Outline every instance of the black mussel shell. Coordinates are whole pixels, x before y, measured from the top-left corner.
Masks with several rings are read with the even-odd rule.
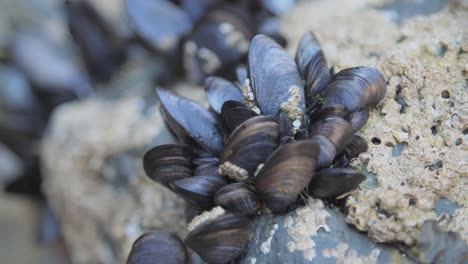
[[[65,5],[68,17],[68,24],[70,32],[78,46],[80,50],[88,69],[89,74],[99,81],[105,82],[109,80],[112,75],[123,61],[124,57],[123,47],[119,42],[117,35],[110,26],[87,1],[74,1],[66,0]]]
[[[191,232],[187,236],[184,241],[187,246],[192,249],[207,263],[226,263],[243,253],[249,240],[250,230],[254,222],[248,217],[227,212],[227,213],[202,223]]]
[[[306,82],[305,94],[307,102],[310,107],[316,104],[316,100],[315,97],[326,88],[331,79],[331,74],[327,65],[323,52],[315,35],[311,32],[307,32],[302,38],[298,46],[295,59],[303,78]]]
[[[175,181],[190,177],[192,176],[192,158],[193,154],[190,147],[184,144],[167,144],[157,146],[149,150],[143,157],[143,166],[148,177],[155,181],[160,183],[168,188],[171,188],[171,183]]]
[[[218,75],[234,77],[235,69],[239,62],[244,58],[248,51],[249,43],[255,32],[255,23],[250,15],[244,10],[234,5],[226,4],[222,4],[210,9],[200,20],[195,26],[192,33],[188,36],[183,46],[183,52],[184,66],[189,79],[195,82],[201,82],[206,76],[213,75]]]
[[[315,135],[310,138],[310,139],[318,144],[320,148],[320,154],[317,161],[318,165],[318,168],[324,168],[329,167],[335,158],[336,154],[336,148],[334,144],[325,136],[321,135]]]
[[[329,139],[336,147],[336,153],[339,154],[343,151],[345,147],[352,139],[353,134],[353,130],[349,122],[342,118],[338,117],[329,117],[312,124],[310,132],[310,137],[317,135],[322,135]]]
[[[310,140],[303,140],[279,147],[268,159],[262,168],[254,179],[254,185],[260,198],[273,213],[279,213],[295,202],[298,195],[308,184],[314,174],[317,167],[317,161],[320,149],[316,143]]]
[[[163,0],[161,1],[135,0],[126,0],[126,10],[133,29],[138,36],[150,47],[154,50],[166,53],[174,52],[178,47],[180,39],[191,31],[193,24],[189,16],[180,8],[170,1]]]
[[[195,159],[193,162],[196,167],[195,168],[194,172],[194,176],[205,175],[217,175],[219,167],[219,159],[217,158],[198,158],[200,159]]]
[[[277,118],[270,116],[256,116],[239,125],[231,134],[227,140],[225,147],[220,157],[222,174],[237,179],[244,178],[243,180],[253,176],[259,164],[263,163],[277,146],[278,138],[278,127]],[[235,175],[231,174],[230,170],[224,170],[227,162],[248,173],[248,175]]]
[[[69,56],[63,50],[50,40],[44,34],[28,29],[20,29],[15,35],[11,47],[11,54],[13,61],[25,74],[34,87],[39,91],[46,94],[46,99],[53,100],[50,104],[54,106],[58,104],[75,98],[88,96],[92,91],[88,78],[73,62]]]
[[[215,195],[214,200],[215,204],[223,207],[224,209],[241,214],[252,215],[256,214],[261,207],[261,203],[252,189],[247,185],[243,183],[232,183],[220,189]]]
[[[213,110],[220,115],[223,104],[228,101],[234,101],[243,102],[243,96],[241,91],[237,86],[221,77],[209,77],[205,79],[205,88],[207,97],[210,104]]]
[[[189,259],[186,248],[182,241],[177,236],[172,233],[161,231],[152,231],[142,235],[135,241],[133,245],[126,264],[152,264],[156,263],[179,264],[187,263]]]
[[[246,121],[258,115],[257,113],[250,109],[246,107],[243,103],[236,101],[228,101],[223,104],[221,111],[221,118],[224,125],[227,129],[229,133],[230,133],[241,124]]]
[[[197,206],[204,209],[210,209],[213,205],[213,198],[216,192],[224,186],[228,184],[227,180],[223,177],[212,175],[204,175],[200,176],[196,176],[175,181],[171,185],[173,190],[183,198],[190,204]]]
[[[280,110],[287,113],[291,120],[300,120],[305,112],[305,106],[303,82],[296,65],[294,61],[286,52],[283,48],[270,38],[264,35],[259,34],[253,38],[248,55],[250,84],[256,99],[259,107],[263,114],[275,116]]]
[[[335,75],[325,91],[323,108],[335,105],[342,105],[346,106],[349,112],[360,111],[376,105],[384,98],[386,91],[386,81],[382,74],[377,69],[370,67],[355,67],[342,70]]]
[[[341,195],[346,193],[358,187],[360,183],[367,178],[362,174],[357,172],[353,169],[349,168],[327,168],[329,169],[324,169],[316,173],[312,179],[309,185],[308,191],[311,196],[317,198],[334,198]]]
[[[363,110],[361,111],[357,111],[350,114],[349,115],[347,118],[353,128],[353,129],[355,132],[359,130],[366,124],[368,119],[369,119],[369,111],[367,110]]]
[[[187,98],[175,94],[167,90],[158,88],[156,91],[161,103],[162,107],[163,116],[166,122],[178,139],[184,142],[191,143],[191,141],[195,141],[204,149],[210,153],[216,155],[223,149],[223,138],[215,116],[210,112],[198,103]]]

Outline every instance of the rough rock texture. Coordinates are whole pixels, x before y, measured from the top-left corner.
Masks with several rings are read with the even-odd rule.
[[[348,200],[349,211],[348,215],[326,207],[318,200],[310,200],[308,205],[284,216],[265,214],[258,218],[255,232],[246,252],[245,263],[279,263],[281,257],[291,263],[373,263],[406,262],[410,261],[393,248],[376,242],[397,242],[401,245],[411,246],[417,242],[424,221],[441,217],[440,227],[458,233],[468,241],[467,220],[467,150],[466,137],[468,114],[466,99],[468,63],[468,11],[465,4],[455,1],[444,9],[426,17],[403,17],[394,22],[395,14],[383,9],[390,0],[331,1],[300,1],[294,9],[282,18],[281,25],[290,44],[289,49],[292,54],[305,30],[313,30],[321,40],[328,63],[338,69],[359,65],[369,65],[381,68],[389,83],[386,99],[371,113],[370,121],[361,131],[361,135],[368,140],[370,148],[351,163],[369,177]],[[103,263],[123,262],[134,239],[144,230],[163,227],[184,233],[182,202],[162,187],[147,180],[142,171],[141,156],[148,147],[167,142],[169,137],[154,106],[154,98],[144,100],[139,93],[128,93],[126,99],[93,99],[64,106],[56,112],[44,145],[46,181],[44,188],[62,220],[65,235],[74,263],[98,262]],[[182,88],[183,94],[200,99],[201,90]],[[422,261],[431,262],[433,256],[421,254],[416,252],[412,257],[427,256]],[[146,82],[143,87],[151,87]]]

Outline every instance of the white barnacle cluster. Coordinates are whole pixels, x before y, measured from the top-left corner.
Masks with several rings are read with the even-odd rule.
[[[286,102],[284,102],[280,105],[280,109],[287,114],[290,120],[294,120],[292,125],[296,128],[300,127],[303,114],[303,110],[299,107],[299,105],[302,99],[300,91],[300,87],[293,85],[288,90],[291,95]]]
[[[213,208],[213,209],[209,211],[205,211],[199,215],[194,218],[188,225],[187,228],[188,232],[191,232],[201,224],[214,219],[224,214],[226,212],[225,211],[222,207],[218,206]]]
[[[246,79],[243,84],[242,87],[243,101],[246,106],[251,109],[258,114],[262,113],[260,111],[260,110],[257,105],[255,100],[255,96],[252,89],[250,85],[250,80],[248,79]]]
[[[225,42],[228,47],[236,48],[239,52],[244,53],[248,52],[249,46],[249,42],[248,40],[241,31],[236,30],[232,24],[230,23],[222,23],[220,24],[219,25],[219,30],[225,37]]]
[[[317,235],[318,230],[322,227],[326,231],[330,231],[326,221],[330,215],[325,209],[322,200],[310,198],[307,206],[301,208],[296,211],[296,218],[294,219],[290,216],[287,217],[284,224],[291,239],[287,246],[290,252],[301,251],[306,260],[311,261],[315,258],[316,254],[315,249],[315,243],[312,238]]]
[[[247,171],[232,163],[228,162],[224,162],[224,163],[220,165],[218,174],[227,176],[237,181],[243,181],[247,180],[248,176],[249,176]]]

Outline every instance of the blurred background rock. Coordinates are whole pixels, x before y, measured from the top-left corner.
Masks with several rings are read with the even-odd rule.
[[[184,95],[200,101],[205,101],[202,87],[192,82],[200,81],[207,72],[183,73],[181,58],[157,50],[157,41],[141,40],[142,36],[136,36],[126,12],[123,0],[88,1],[112,30],[108,47],[113,47],[103,60],[109,59],[113,63],[93,66],[93,61],[86,60],[87,52],[70,32],[65,2],[61,0],[2,0],[0,4],[0,182],[0,257],[3,263],[122,263],[133,241],[145,230],[157,228],[171,229],[183,236],[184,222],[183,202],[168,191],[145,178],[141,163],[142,155],[149,147],[170,141],[170,135],[164,127],[153,92],[154,85],[167,85]],[[455,48],[467,53],[466,1],[428,0],[376,0],[342,1],[302,0],[291,10],[281,15],[278,24],[270,33],[276,34],[277,27],[288,44],[288,50],[293,51],[303,33],[308,30],[314,30],[320,38],[330,64],[340,68],[357,65],[372,65],[384,68],[400,63],[404,56],[381,62],[392,49],[401,49],[427,63],[432,62],[430,56],[454,52]],[[267,216],[263,219],[256,235],[260,242],[268,239],[268,230],[278,221]],[[457,208],[455,202],[467,196],[453,197],[440,203],[443,211],[452,214]],[[250,245],[248,254],[260,263],[268,260],[267,255],[260,253],[257,245]],[[463,66],[466,80],[466,56],[446,63],[450,69],[460,70]],[[443,36],[457,44],[450,46],[428,44],[434,36]],[[274,238],[270,249],[279,252],[287,246]],[[466,215],[466,202],[457,213],[459,219]],[[287,229],[281,226],[275,237],[287,235]],[[399,74],[396,68],[387,69],[387,77]],[[453,84],[451,94],[461,94],[460,87]],[[466,236],[466,224],[455,228]],[[290,259],[302,260],[301,254],[297,252]],[[402,70],[402,76],[419,74]],[[390,254],[385,248],[380,248],[384,257]],[[104,69],[99,75],[89,69]],[[125,46],[125,58],[121,57],[121,47]],[[387,109],[387,114],[400,109]],[[344,219],[335,220],[343,225]],[[258,27],[255,32],[267,29]],[[367,135],[375,132],[370,128]],[[199,59],[190,62],[200,63]]]

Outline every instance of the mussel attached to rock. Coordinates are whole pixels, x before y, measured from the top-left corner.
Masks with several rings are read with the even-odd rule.
[[[318,146],[315,142],[308,140],[304,140],[282,146],[275,151],[265,163],[258,173],[254,180],[255,186],[260,198],[271,211],[275,213],[281,212],[294,202],[301,191],[305,188],[312,178],[317,167],[317,159],[320,151]]]
[[[208,263],[227,263],[242,253],[249,240],[250,234],[250,230],[254,222],[253,220],[245,216],[228,212],[219,207],[217,207],[210,211],[203,213],[192,220],[188,227],[189,233],[184,241],[186,245],[195,251],[202,259]]]
[[[215,204],[221,206],[226,209],[237,213],[249,215],[253,215],[257,213],[261,207],[261,204],[254,191],[254,190],[244,183],[232,183],[222,188],[216,193],[214,198]]]
[[[159,263],[176,264],[187,263],[189,259],[186,248],[182,241],[175,235],[171,233],[163,231],[152,231],[142,235],[135,241],[133,245],[126,264],[148,264]]]
[[[172,188],[171,184],[175,181],[187,178],[192,176],[193,167],[192,162],[192,156],[193,154],[191,149],[188,145],[182,144],[169,144],[165,145],[161,145],[153,148],[146,153],[143,158],[143,166],[145,171],[149,178],[163,185],[168,188]]]
[[[243,82],[240,91],[235,84],[219,78],[209,78],[206,82],[211,111],[192,101],[165,90],[157,90],[162,106],[162,113],[172,132],[192,150],[196,177],[182,177],[178,171],[189,171],[188,157],[181,160],[168,154],[168,162],[161,165],[155,164],[163,158],[148,151],[145,170],[160,172],[162,166],[174,167],[174,171],[166,174],[182,178],[170,183],[171,188],[189,203],[187,219],[193,219],[189,225],[185,244],[208,263],[226,263],[241,255],[249,239],[249,231],[254,222],[254,217],[265,207],[275,214],[285,213],[304,202],[303,196],[310,196],[336,201],[358,187],[366,177],[348,166],[350,160],[367,149],[367,141],[353,133],[366,122],[369,109],[377,104],[385,95],[385,80],[376,69],[366,67],[345,69],[332,78],[318,42],[313,34],[309,33],[303,38],[296,56],[298,66],[281,46],[265,35],[256,35],[250,46],[247,70],[239,67],[239,80]],[[315,99],[316,95],[324,96],[325,102]],[[155,178],[163,182],[164,178],[156,174]]]

